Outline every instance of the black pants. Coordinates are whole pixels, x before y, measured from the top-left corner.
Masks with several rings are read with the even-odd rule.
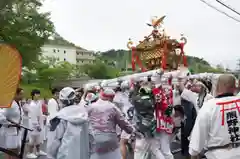
[[[188,150],[189,152],[189,146],[190,140],[189,142],[188,138],[190,134],[191,133],[185,133],[187,132],[183,130],[186,130],[183,128],[185,128],[183,123],[181,123],[181,147],[182,151],[181,152],[183,156],[189,157],[190,156]]]

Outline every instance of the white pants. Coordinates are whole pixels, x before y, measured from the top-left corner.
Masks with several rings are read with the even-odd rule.
[[[157,137],[158,141],[159,139],[160,145],[160,149],[165,158],[166,159],[174,159],[174,157],[172,153],[171,152],[170,146],[172,135],[170,135],[164,132],[160,132]]]
[[[20,133],[18,133],[16,128],[10,128],[2,127],[0,133],[1,131],[1,143],[0,145],[8,149],[15,149],[20,147],[21,145],[21,137]]]
[[[43,139],[44,141],[47,140],[47,135],[48,127],[46,125],[43,127],[44,137]]]
[[[160,144],[159,139],[153,138],[144,138],[140,139],[136,139],[135,146],[134,155],[134,159],[147,159],[151,156],[156,159],[164,159],[164,157],[162,153],[159,148],[160,148]]]
[[[91,159],[121,159],[122,157],[120,152],[120,148],[117,148],[116,150],[106,153],[101,154],[97,153],[93,153],[90,158]]]
[[[47,133],[48,129],[46,125],[45,124],[42,128],[42,130],[40,134],[41,134],[41,141],[43,144],[45,140],[46,142],[47,138]]]
[[[5,138],[5,148],[11,149],[15,149],[20,147],[21,143],[21,139],[20,135],[6,135]]]
[[[151,156],[156,159],[174,159],[174,157],[172,153],[171,154],[170,143],[170,137],[172,136],[164,132],[160,132],[155,138],[149,138],[137,139],[136,142],[135,148],[134,159],[148,159],[150,155]]]
[[[29,134],[29,145],[33,146],[40,145],[42,142],[40,133],[39,135],[35,135],[31,134],[30,136]]]

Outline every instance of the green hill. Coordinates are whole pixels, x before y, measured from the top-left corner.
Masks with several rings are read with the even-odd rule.
[[[128,66],[129,66],[131,59],[131,52],[126,50],[116,50],[112,49],[105,52],[99,52],[98,55],[101,60],[103,60],[110,65],[117,65],[117,67],[123,69],[121,70],[125,70],[127,65]],[[212,67],[207,61],[202,58],[191,56],[187,56],[187,59],[189,67],[192,70],[196,73],[208,72],[212,72],[217,73],[223,72],[223,70],[215,68]]]

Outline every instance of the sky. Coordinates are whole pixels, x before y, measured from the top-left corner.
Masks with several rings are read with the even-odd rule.
[[[150,21],[152,16],[161,16],[166,15],[164,22],[165,29],[168,35],[175,38],[179,38],[182,33],[188,40],[185,50],[186,54],[203,58],[208,61],[211,65],[215,66],[219,64],[232,69],[236,68],[237,59],[240,59],[240,23],[233,20],[207,6],[199,0],[45,0],[42,10],[43,12],[47,11],[51,12],[51,19],[54,23],[57,32],[66,39],[86,49],[96,51],[106,51],[110,49],[127,49],[126,45],[130,37],[136,43],[151,32],[151,28],[145,24]],[[240,16],[232,12],[220,5],[214,0],[204,0],[206,1],[240,20]],[[240,0],[222,0],[234,8],[240,12]]]

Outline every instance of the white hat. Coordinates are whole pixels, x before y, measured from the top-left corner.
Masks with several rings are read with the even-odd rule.
[[[74,89],[70,87],[66,87],[62,89],[59,93],[59,99],[62,100],[70,100],[75,99],[76,95],[76,93]]]
[[[106,99],[110,98],[114,98],[115,94],[115,91],[114,90],[110,88],[107,88],[100,93],[102,99],[103,98],[105,99],[108,98]]]

